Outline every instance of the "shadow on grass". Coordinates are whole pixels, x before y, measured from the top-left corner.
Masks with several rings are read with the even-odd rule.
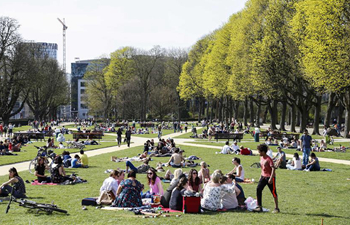
[[[342,216],[333,215],[322,213],[309,213],[304,215],[311,216],[323,217],[328,218],[339,218],[346,219],[350,219],[350,217],[346,217]]]

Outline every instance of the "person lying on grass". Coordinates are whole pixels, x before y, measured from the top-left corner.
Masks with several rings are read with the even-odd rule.
[[[126,161],[126,172],[130,171],[129,170],[129,168],[137,173],[144,173],[151,168],[150,167],[149,164],[148,166],[150,160],[152,159],[150,158],[146,158],[143,162],[143,164],[136,168],[130,161]]]
[[[115,162],[119,162],[134,161],[142,161],[146,160],[147,156],[148,156],[147,153],[149,152],[145,151],[143,153],[137,156],[132,157],[130,158],[126,157],[122,158],[118,158],[117,156],[113,156],[111,157],[111,161]],[[151,155],[150,156],[151,158]]]

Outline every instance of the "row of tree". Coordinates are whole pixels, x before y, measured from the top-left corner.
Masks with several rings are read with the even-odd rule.
[[[325,99],[328,104],[324,120],[325,125],[330,125],[332,112],[337,102],[345,108],[345,133],[348,134],[350,126],[349,114],[350,110],[350,81],[349,77],[350,59],[350,25],[349,21],[350,11],[350,2],[346,0],[249,0],[242,11],[232,15],[227,23],[220,28],[202,38],[191,48],[187,60],[183,66],[179,82],[178,89],[181,99],[187,100],[196,98],[199,103],[199,118],[204,110],[205,103],[207,103],[207,118],[209,114],[209,105],[216,106],[216,117],[227,122],[233,117],[238,118],[237,111],[243,102],[243,122],[247,124],[249,114],[251,123],[260,121],[265,107],[270,115],[272,129],[276,129],[276,124],[280,123],[280,129],[284,130],[288,111],[291,125],[291,131],[295,131],[296,124],[300,119],[300,130],[305,129],[308,123],[311,110],[314,118],[314,133],[319,133],[319,124],[321,112],[321,105]]]
[[[21,111],[25,103],[29,106],[36,120],[40,120],[56,117],[57,108],[61,105],[67,104],[69,100],[69,88],[65,73],[60,67],[56,59],[50,58],[45,50],[42,46],[32,42],[27,42],[22,39],[18,31],[19,27],[18,22],[14,19],[6,17],[0,17],[0,117],[5,124],[8,124],[9,119]]]
[[[183,64],[187,59],[187,51],[182,49],[174,49],[166,50],[157,46],[148,51],[143,50],[130,47],[123,47],[112,53],[109,58],[105,57],[95,61],[89,65],[83,79],[88,80],[86,102],[88,106],[90,115],[112,119],[123,118],[139,119],[143,120],[157,118],[161,119],[174,117],[180,119],[184,107],[184,103],[180,98],[176,89],[178,84]]]

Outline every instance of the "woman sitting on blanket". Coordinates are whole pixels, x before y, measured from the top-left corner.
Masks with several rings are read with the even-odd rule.
[[[157,176],[156,171],[154,168],[150,168],[147,173],[148,183],[150,187],[150,191],[152,194],[159,195],[163,195],[163,189],[160,178]]]
[[[38,178],[38,182],[41,183],[47,183],[51,182],[51,178],[46,176],[45,175],[45,170],[49,168],[48,165],[45,164],[45,158],[43,157],[39,157],[37,161],[37,164],[35,168],[35,172],[34,175]]]
[[[71,181],[73,181],[75,177],[71,177],[67,176],[63,165],[63,161],[61,157],[62,156],[57,156],[55,160],[53,166],[51,170],[51,182],[56,183],[61,183],[68,180]]]
[[[210,182],[207,183],[204,189],[203,196],[201,200],[201,207],[208,210],[215,211],[216,211],[223,208],[222,201],[222,196],[226,193],[234,193],[235,191],[235,184],[231,187],[223,186],[220,184],[220,182],[222,175],[221,171],[217,170],[212,174],[212,178]]]
[[[170,207],[169,206],[169,202],[172,194],[173,189],[176,188],[179,182],[179,181],[182,177],[186,177],[186,175],[182,173],[182,169],[179,168],[174,171],[174,175],[171,174],[170,170],[167,171],[166,176],[168,175],[169,177],[173,176],[173,178],[169,186],[164,193],[164,194],[161,198],[161,205],[166,208]]]
[[[0,190],[0,196],[7,196],[11,193],[13,188],[15,188],[13,191],[12,195],[17,198],[26,198],[26,192],[25,185],[22,178],[19,175],[15,167],[11,167],[9,171],[9,180],[1,185]],[[15,186],[10,186],[10,184],[14,185]]]
[[[142,206],[142,201],[140,192],[143,190],[143,186],[140,182],[136,180],[136,173],[134,170],[130,170],[128,174],[128,179],[123,180],[119,185],[117,192],[117,197],[112,205],[116,207],[138,207]]]
[[[179,182],[177,186],[173,189],[170,200],[169,205],[170,209],[175,210],[180,210],[180,212],[183,208],[183,196],[186,190],[187,188],[188,190],[188,180],[186,177],[182,177]]]
[[[198,173],[196,169],[192,169],[189,171],[188,180],[188,185],[187,190],[194,192],[201,192],[202,188],[201,182],[199,176],[198,178]]]

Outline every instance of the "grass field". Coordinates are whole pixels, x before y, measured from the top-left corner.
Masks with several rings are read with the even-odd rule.
[[[277,215],[270,213],[233,212],[217,213],[206,213],[198,215],[186,214],[179,218],[174,217],[166,218],[143,219],[128,211],[106,211],[89,207],[87,211],[81,209],[81,199],[93,196],[98,196],[99,189],[104,179],[109,176],[103,172],[107,169],[125,168],[125,163],[116,163],[109,161],[112,155],[121,157],[128,156],[134,156],[142,152],[142,147],[136,147],[125,150],[89,158],[90,168],[86,169],[67,169],[67,173],[76,172],[89,183],[70,186],[36,186],[26,185],[28,195],[32,200],[40,202],[54,202],[60,207],[67,210],[70,215],[66,216],[55,213],[51,215],[31,213],[26,209],[13,204],[8,214],[1,214],[1,224],[65,224],[69,223],[80,224],[107,224],[111,223],[126,224],[134,224],[138,223],[149,224],[278,224],[321,224],[321,219],[324,219],[324,224],[349,224],[350,216],[348,206],[350,181],[345,180],[350,177],[350,167],[338,164],[322,163],[321,167],[331,168],[334,172],[312,172],[277,170],[277,191],[279,198],[281,213]],[[229,155],[215,155],[216,149],[199,148],[182,145],[181,148],[186,150],[186,155],[196,155],[200,157],[210,165],[210,172],[220,168],[224,173],[232,170],[231,160],[233,156]],[[249,168],[251,164],[259,161],[259,156],[240,156],[247,178],[259,179],[261,169]],[[263,193],[263,206],[272,210],[274,206],[271,194],[267,187]],[[242,184],[246,197],[251,196],[255,198],[256,194],[256,184]],[[26,171],[20,173],[24,180],[31,180],[35,177]],[[146,174],[138,174],[137,179],[147,187]],[[158,161],[165,162],[169,158],[154,158],[149,164],[154,167]],[[1,202],[0,207],[0,212],[5,212],[7,202]],[[9,178],[3,175],[0,179],[1,184]],[[163,184],[164,190],[169,184]],[[158,174],[164,177],[164,172]],[[142,163],[135,163],[136,167]]]

